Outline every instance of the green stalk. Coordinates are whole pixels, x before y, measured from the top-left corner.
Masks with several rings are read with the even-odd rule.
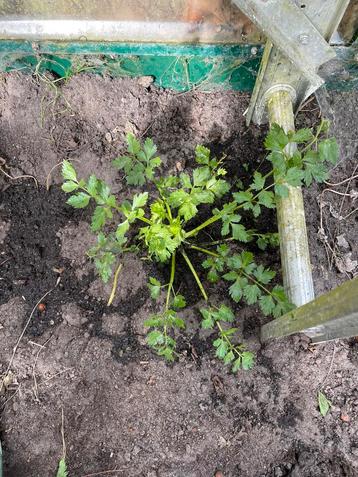
[[[198,226],[190,231],[185,233],[185,238],[189,238],[195,235],[201,230],[209,226],[217,221],[221,219],[222,216],[220,212],[219,214],[215,215],[214,215]],[[246,203],[247,202],[240,204],[232,211],[235,212],[243,207]],[[274,187],[275,183],[273,183],[262,190],[267,190],[273,187]],[[270,172],[264,176],[265,179],[274,173],[272,171]],[[261,191],[253,197],[251,201],[252,202],[256,199]],[[251,191],[251,187],[250,187],[244,192],[248,192]]]
[[[222,332],[224,331],[219,321],[216,321],[216,324],[220,332],[220,336],[227,342],[230,348],[230,351],[232,351],[236,353],[239,357],[242,357],[242,355],[231,342],[230,339]]]
[[[174,280],[175,275],[176,259],[176,252],[174,251],[171,258],[171,266],[170,279],[169,281],[167,294],[166,301],[166,309],[167,311],[169,307],[170,295],[172,291]]]
[[[188,266],[194,277],[205,300],[208,301],[208,297],[203,286],[199,277],[193,265],[184,250],[181,250],[181,253]]]
[[[272,296],[272,293],[265,287],[259,282],[253,278],[252,277],[252,276],[246,273],[242,270],[241,271],[241,272],[243,275],[254,283],[268,294]]]
[[[216,253],[211,251],[195,245],[190,245],[190,248],[206,254],[217,258],[220,256]]]

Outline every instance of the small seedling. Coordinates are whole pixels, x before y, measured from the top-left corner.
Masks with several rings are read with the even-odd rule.
[[[59,462],[59,464],[57,472],[56,477],[68,477],[68,475],[67,466],[64,458],[60,458],[62,459]]]
[[[258,170],[254,172],[251,183],[245,188],[241,179],[234,184],[228,181],[223,159],[212,157],[209,149],[200,145],[195,150],[196,167],[191,172],[165,176],[157,174],[162,163],[152,139],[147,138],[142,145],[131,133],[127,135],[127,154],[116,159],[113,164],[122,173],[128,185],[139,187],[149,184],[148,191],[139,192],[120,203],[105,182],[92,175],[87,180],[79,179],[72,163],[64,161],[62,171],[64,182],[62,189],[71,195],[67,203],[76,208],[84,208],[94,201],[95,207],[91,223],[91,230],[97,234],[97,244],[87,252],[93,260],[104,283],[111,278],[118,257],[129,251],[156,262],[169,264],[169,279],[166,284],[150,276],[148,286],[152,299],[157,300],[165,293],[163,310],[144,322],[149,329],[147,343],[160,355],[171,361],[176,357],[176,335],[186,326],[178,311],[186,306],[185,297],[179,294],[175,287],[177,260],[179,254],[190,271],[207,306],[200,309],[203,328],[216,330],[217,336],[213,343],[217,357],[235,372],[239,369],[251,369],[255,358],[242,344],[237,344],[234,312],[228,307],[210,302],[203,279],[203,270],[209,283],[227,282],[229,295],[235,303],[243,301],[250,305],[257,304],[264,315],[277,317],[292,309],[281,286],[272,283],[276,272],[257,263],[249,247],[253,242],[262,250],[278,244],[278,233],[259,233],[253,224],[264,208],[274,209],[277,200],[288,195],[288,186],[310,185],[313,180],[321,182],[328,178],[328,165],[337,162],[338,149],[335,140],[326,136],[330,124],[323,120],[314,134],[309,128],[286,133],[277,125],[273,125],[265,141],[265,146],[268,152],[267,159],[273,168],[264,174]],[[202,271],[196,269],[191,258],[194,252],[201,257]],[[285,147],[290,143],[298,143],[298,149],[290,156]],[[200,221],[201,211],[210,208],[208,219]],[[250,226],[245,223],[242,215],[251,215]],[[217,235],[209,242],[206,238]]]
[[[329,400],[327,398],[323,392],[319,391],[318,394],[318,398],[317,396],[318,402],[319,410],[322,416],[325,417],[329,411],[332,405],[332,402]]]

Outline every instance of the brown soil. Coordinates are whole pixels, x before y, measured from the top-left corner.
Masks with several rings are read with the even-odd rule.
[[[262,160],[265,128],[245,127],[243,115],[250,97],[232,92],[175,94],[135,80],[78,75],[60,87],[57,101],[46,84],[26,75],[3,74],[0,85],[0,155],[6,163],[1,168],[13,177],[25,174],[34,175],[40,184],[38,190],[33,179],[15,179],[0,174],[0,374],[6,371],[14,346],[35,305],[48,290],[44,311],[35,310],[11,366],[13,381],[1,399],[1,433],[6,477],[53,477],[62,452],[61,415],[64,411],[64,429],[70,477],[79,477],[97,472],[114,471],[103,475],[161,477],[211,477],[219,469],[225,477],[324,477],[355,476],[358,472],[358,342],[352,339],[310,347],[306,338],[297,336],[261,345],[258,338],[260,325],[265,321],[256,307],[237,308],[237,325],[249,347],[257,353],[257,364],[251,372],[228,373],[214,357],[209,336],[197,331],[199,295],[183,266],[180,276],[182,289],[191,306],[183,312],[190,330],[181,337],[179,361],[168,366],[145,346],[143,320],[155,309],[146,286],[146,275],[166,276],[166,270],[133,257],[126,258],[116,299],[111,307],[105,306],[111,287],[100,282],[84,253],[94,241],[88,227],[89,212],[70,209],[59,187],[61,179],[57,168],[50,174],[51,190],[45,190],[46,179],[53,167],[65,158],[75,159],[80,175],[94,172],[108,182],[121,199],[128,193],[119,175],[111,168],[111,161],[122,150],[125,131],[151,136],[158,145],[167,170],[192,166],[194,145],[202,142],[219,154],[225,151],[230,174],[245,175],[245,164],[254,169]],[[314,186],[305,192],[307,220],[316,293],[321,294],[355,275],[357,216],[353,214],[357,180],[328,188],[351,196],[341,196]],[[341,161],[332,173],[331,182],[337,183],[353,175],[357,154],[358,95],[349,92],[319,98],[324,114],[334,118],[334,132],[341,144]],[[317,389],[322,389],[333,404],[331,412],[323,419],[317,408]],[[318,104],[312,103],[297,118],[299,124],[312,125],[317,122]],[[277,250],[260,256],[263,261],[277,268],[280,261]],[[266,215],[259,225],[267,229],[274,227],[274,216]],[[320,233],[320,196],[323,228]]]

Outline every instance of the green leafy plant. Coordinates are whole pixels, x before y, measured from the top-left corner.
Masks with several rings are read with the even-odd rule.
[[[244,301],[249,305],[257,304],[264,315],[277,317],[292,309],[281,286],[273,283],[275,272],[256,262],[252,251],[247,249],[253,242],[261,249],[278,244],[278,233],[260,233],[253,227],[246,225],[249,216],[252,225],[264,208],[274,209],[277,201],[288,196],[288,186],[310,185],[312,181],[322,182],[327,178],[329,165],[337,162],[338,150],[335,140],[327,137],[329,122],[322,121],[315,133],[308,129],[285,133],[278,125],[273,125],[265,140],[267,159],[272,166],[266,174],[256,170],[249,185],[245,188],[240,178],[234,185],[228,181],[223,159],[212,157],[209,149],[200,145],[195,150],[195,166],[191,173],[163,176],[157,173],[162,161],[157,155],[157,148],[148,137],[142,145],[131,133],[127,135],[127,154],[116,159],[112,164],[123,173],[128,185],[142,186],[148,183],[148,191],[139,192],[120,203],[103,181],[92,175],[86,180],[78,178],[72,163],[64,161],[62,171],[64,182],[62,189],[71,195],[67,203],[76,208],[85,208],[93,201],[95,205],[90,228],[97,234],[97,244],[87,252],[93,260],[102,279],[106,282],[110,279],[118,257],[127,252],[136,253],[156,262],[170,264],[169,282],[163,284],[156,278],[150,276],[148,285],[152,299],[158,300],[165,294],[163,310],[146,320],[145,325],[150,328],[146,341],[157,353],[170,361],[175,360],[176,336],[186,325],[178,313],[186,306],[185,297],[177,293],[175,284],[178,254],[188,267],[207,306],[200,309],[203,328],[216,330],[217,336],[213,343],[217,357],[234,371],[252,368],[254,355],[237,342],[237,329],[230,326],[235,320],[232,310],[225,305],[217,307],[209,300],[203,279],[203,271],[209,283],[227,282],[229,295],[234,302]],[[195,269],[191,256],[196,252],[202,259],[202,270]],[[297,150],[291,155],[286,147],[291,143],[298,143]],[[209,218],[199,221],[200,210],[209,210]],[[203,238],[220,234],[209,242]]]

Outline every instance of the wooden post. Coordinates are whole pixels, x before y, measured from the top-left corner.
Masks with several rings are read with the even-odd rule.
[[[311,338],[313,343],[317,343],[334,339],[358,336],[358,278],[351,280],[310,302],[264,325],[261,330],[261,337],[262,341],[266,341],[272,338],[277,338],[287,336],[299,332],[303,332]]]
[[[300,306],[314,299],[314,292],[305,219],[303,199],[302,193],[300,187],[294,187],[287,185],[289,192],[287,198],[278,198],[277,205],[278,231],[279,231],[282,268],[284,287],[287,295],[291,302],[298,306]],[[282,127],[286,132],[295,129],[294,122],[294,118],[291,95],[288,91],[278,88],[268,95],[267,104],[269,119],[271,124],[276,123]],[[297,145],[291,144],[288,152],[293,153]]]

